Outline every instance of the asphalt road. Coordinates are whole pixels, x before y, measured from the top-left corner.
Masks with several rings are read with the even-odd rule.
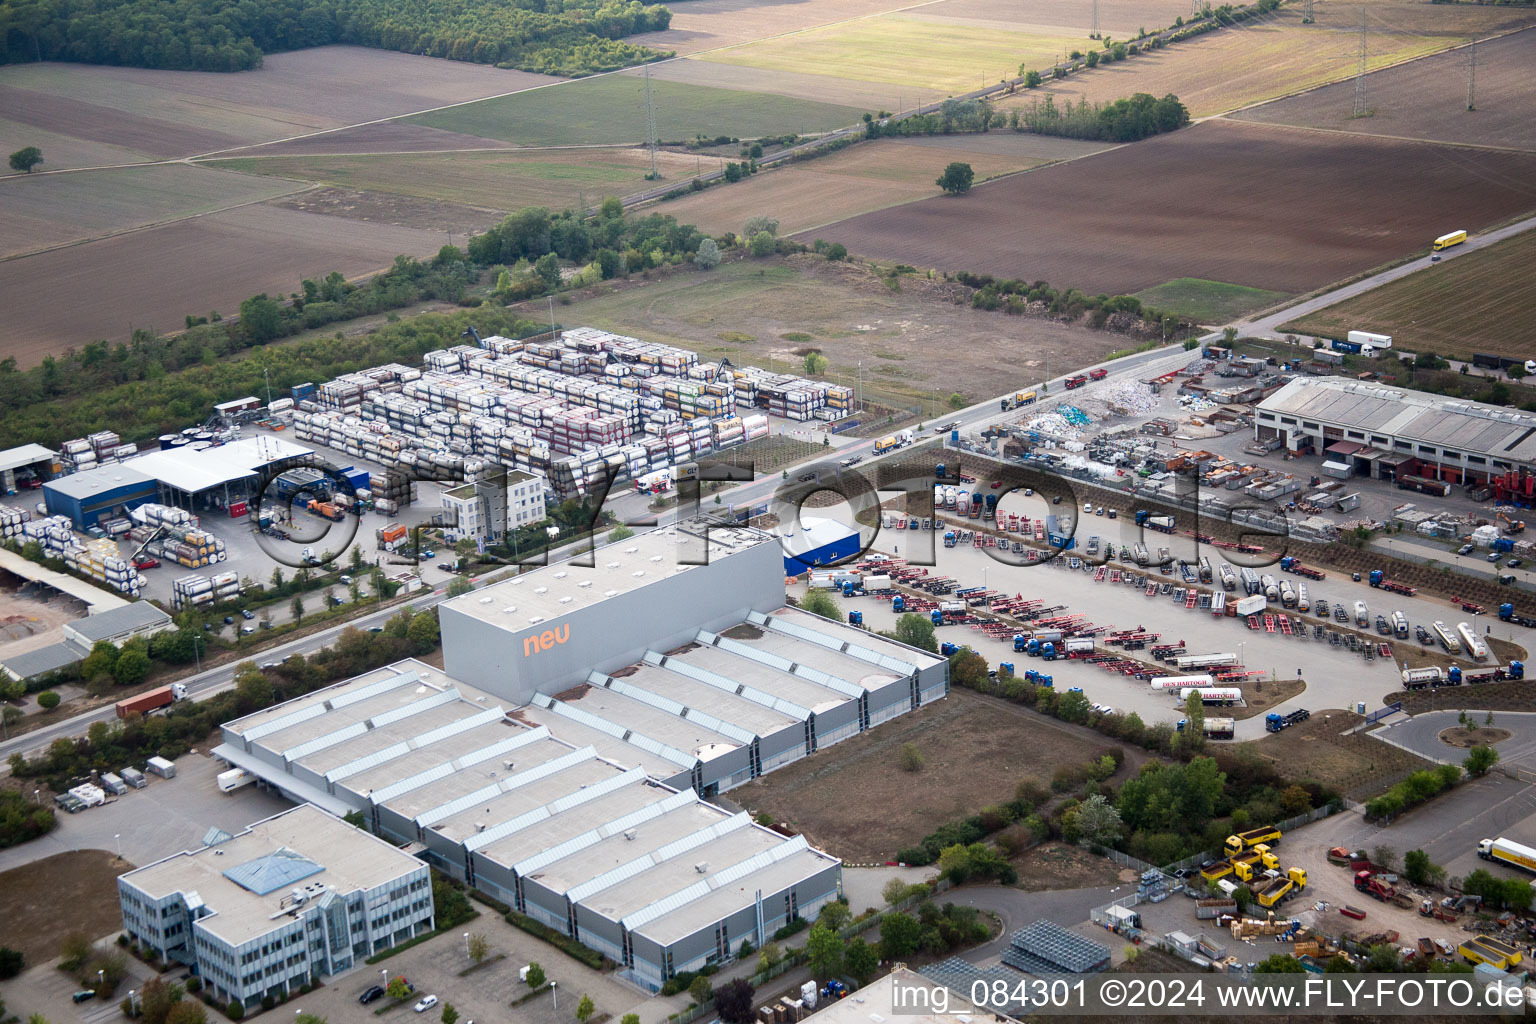
[[[1458,711],[1434,711],[1421,713],[1394,723],[1372,734],[1380,739],[1434,761],[1459,764],[1465,759],[1468,751],[1443,743],[1439,738],[1440,732],[1458,725]],[[1495,712],[1494,727],[1509,731],[1512,735],[1507,739],[1493,744],[1503,763],[1536,766],[1536,713],[1508,712]],[[1484,712],[1468,710],[1473,720],[1481,725],[1484,720]],[[1469,701],[1475,708],[1475,698],[1469,695]]]

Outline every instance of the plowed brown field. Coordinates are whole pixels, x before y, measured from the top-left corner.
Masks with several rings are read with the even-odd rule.
[[[1110,293],[1129,293],[1183,276],[1290,292],[1306,292],[1423,247],[1450,222],[1475,230],[1536,207],[1536,156],[1212,120],[1184,130],[1063,165],[1052,166],[980,186],[964,197],[940,197],[868,214],[818,229],[817,234],[860,255],[949,270],[967,270]]]

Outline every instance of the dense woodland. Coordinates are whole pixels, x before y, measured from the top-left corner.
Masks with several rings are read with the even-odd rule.
[[[1146,93],[1138,94],[1106,104],[1092,103],[1085,99],[1074,104],[1070,100],[1058,107],[1050,95],[1019,112],[1016,130],[1082,139],[1116,142],[1131,142],[1186,126],[1190,121],[1188,112],[1177,96],[1170,94],[1159,100]]]
[[[52,60],[177,70],[238,71],[260,67],[263,54],[337,43],[347,43],[551,74],[574,76],[616,69],[668,55],[621,41],[626,35],[668,28],[672,14],[666,7],[629,0],[440,0],[427,4],[398,0],[269,0],[228,3],[223,0],[0,0],[0,35],[5,63]]]

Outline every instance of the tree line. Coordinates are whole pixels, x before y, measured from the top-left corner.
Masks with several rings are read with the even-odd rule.
[[[209,0],[158,0],[154,4],[122,0],[5,0],[0,5],[0,36],[4,63],[55,60],[176,70],[228,72],[260,68],[264,54],[338,43],[346,43],[551,74],[575,76],[616,69],[672,55],[621,41],[627,35],[667,29],[672,15],[668,7],[631,0],[442,0],[428,5],[399,0],[269,0],[261,4],[227,4]]]
[[[1088,295],[1074,288],[1058,290],[1043,281],[1027,282],[1016,279],[997,279],[990,275],[962,271],[953,275],[954,280],[975,290],[972,295],[972,308],[994,311],[1002,310],[1012,315],[1023,315],[1031,303],[1043,303],[1050,314],[1076,319],[1087,314],[1093,327],[1102,328],[1116,313],[1125,313],[1160,327],[1169,334],[1190,324],[1174,314],[1144,305],[1137,297],[1126,295]]]
[[[1190,122],[1188,111],[1175,95],[1169,94],[1159,100],[1145,92],[1105,104],[1094,103],[1084,99],[1075,104],[1069,99],[1058,108],[1051,95],[1018,112],[1017,130],[1041,134],[1110,142],[1130,142],[1183,127]]]

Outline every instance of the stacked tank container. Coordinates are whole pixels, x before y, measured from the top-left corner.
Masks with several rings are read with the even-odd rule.
[[[76,541],[63,550],[62,558],[66,566],[78,573],[105,584],[118,592],[137,597],[146,583],[129,562],[121,557],[116,541],[108,540],[93,540],[82,542]]]
[[[9,539],[21,536],[23,525],[31,520],[31,513],[23,509],[18,509],[4,505],[0,505],[0,538]]]
[[[204,567],[224,560],[227,556],[224,542],[205,531],[190,529],[183,532],[172,532],[158,542],[151,542],[149,550],[159,549],[162,558],[190,568]]]
[[[197,573],[176,578],[172,584],[172,600],[173,608],[178,611],[190,606],[202,606],[211,605],[214,601],[214,585],[209,577]]]
[[[157,503],[146,503],[131,510],[129,514],[133,521],[152,530],[163,526],[172,528],[183,527],[194,527],[198,519],[184,509]]]

